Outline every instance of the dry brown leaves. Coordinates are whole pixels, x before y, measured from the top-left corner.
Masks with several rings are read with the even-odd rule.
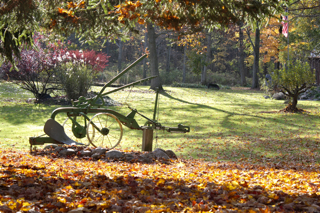
[[[173,161],[169,164],[162,164],[158,162],[151,164],[146,164],[123,162],[106,162],[89,160],[57,158],[50,156],[32,155],[26,152],[0,149],[0,212],[27,212],[33,210],[33,212],[72,212],[76,209],[83,212],[196,212],[233,210],[235,212],[320,212],[320,180],[319,167],[296,165],[259,165],[217,162],[213,163],[195,160],[181,160]]]

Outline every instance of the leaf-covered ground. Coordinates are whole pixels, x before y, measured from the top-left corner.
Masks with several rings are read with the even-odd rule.
[[[286,162],[278,163],[251,164],[245,163],[212,162],[197,160],[186,160],[180,159],[164,164],[157,161],[151,164],[132,163],[128,162],[97,161],[74,158],[59,158],[49,155],[41,156],[22,151],[0,149],[0,212],[118,212],[214,212],[220,210],[220,212],[320,212],[320,181],[319,166]]]
[[[320,212],[319,204],[320,186],[320,137],[319,133],[320,117],[320,103],[316,101],[299,101],[299,107],[309,113],[279,113],[285,106],[282,101],[264,99],[262,91],[242,90],[237,89],[213,91],[205,89],[194,89],[166,87],[166,93],[160,95],[160,107],[159,120],[162,125],[175,127],[180,123],[190,126],[192,132],[185,134],[170,134],[159,131],[155,132],[154,148],[159,147],[173,150],[180,160],[169,162],[154,162],[150,164],[142,164],[138,162],[125,162],[97,161],[79,158],[60,158],[48,155],[31,155],[27,152],[29,137],[43,135],[43,125],[57,106],[35,105],[25,100],[31,97],[10,83],[0,83],[0,212],[152,212],[214,211],[247,212]],[[148,117],[152,117],[155,94],[150,92],[147,87],[140,87],[136,90],[116,92],[111,98],[122,103],[126,103]],[[124,136],[118,148],[124,150],[141,150],[141,132],[124,127]],[[124,115],[128,114],[128,108],[124,106],[113,108]],[[146,121],[137,115],[137,122],[142,125]],[[67,116],[63,116],[59,121],[63,122]]]

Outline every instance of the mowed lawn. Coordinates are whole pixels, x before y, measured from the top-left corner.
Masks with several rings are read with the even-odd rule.
[[[216,91],[205,89],[194,89],[165,87],[166,92],[160,95],[158,120],[164,125],[173,127],[180,123],[191,126],[191,132],[184,134],[155,131],[154,148],[172,149],[178,156],[178,160],[171,160],[166,163],[156,160],[152,163],[131,162],[107,160],[80,159],[76,156],[59,156],[28,153],[28,140],[30,136],[39,136],[43,134],[43,126],[53,110],[59,106],[36,105],[25,101],[32,96],[10,83],[2,82],[0,86],[1,103],[0,138],[0,211],[11,212],[25,212],[29,211],[46,212],[264,212],[320,212],[319,171],[319,103],[315,101],[300,101],[298,106],[309,112],[301,114],[290,114],[278,113],[284,106],[283,102],[263,98],[263,92],[239,88]],[[129,113],[128,105],[152,119],[153,114],[155,93],[141,86],[119,92],[109,96],[123,105],[111,108],[123,114]],[[119,149],[141,151],[142,132],[124,127],[124,136]],[[137,121],[141,126],[146,121],[137,115]],[[66,117],[62,115],[56,119],[62,123]],[[95,86],[94,90],[99,91]]]
[[[159,95],[159,112],[156,119],[164,126],[176,127],[180,123],[191,127],[190,133],[171,133],[155,130],[154,135],[153,147],[173,150],[181,158],[187,158],[203,159],[209,161],[228,161],[254,163],[279,163],[284,162],[289,163],[316,164],[320,163],[319,114],[319,101],[298,101],[298,107],[308,111],[302,114],[281,113],[278,111],[286,107],[282,101],[263,98],[265,92],[241,88],[223,89],[218,91],[200,88],[177,88],[164,86],[166,92]],[[43,126],[54,109],[61,106],[27,103],[26,99],[33,98],[32,94],[21,89],[9,82],[0,82],[0,148],[29,149],[29,137],[44,135]],[[153,117],[155,93],[144,86],[138,86],[111,94],[110,97],[123,105],[111,108],[125,115],[131,110],[127,108],[127,104],[149,118]],[[124,127],[124,136],[118,148],[123,149],[141,150],[142,138],[142,132]],[[136,119],[140,125],[144,125],[146,120],[137,114]],[[62,123],[66,116],[60,114],[57,119]],[[93,87],[93,91],[100,91],[101,87]]]

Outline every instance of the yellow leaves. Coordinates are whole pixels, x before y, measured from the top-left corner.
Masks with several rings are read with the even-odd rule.
[[[107,202],[102,202],[98,203],[99,208],[101,209],[105,209],[110,207],[111,206],[111,202],[109,201],[105,201]]]
[[[58,13],[63,15],[67,15],[71,17],[74,17],[73,12],[74,11],[64,9],[62,8],[58,8]]]
[[[279,196],[273,193],[272,193],[268,195],[268,198],[275,200],[279,199]]]
[[[62,8],[58,8],[58,12],[61,14],[65,12],[69,12],[68,11]]]
[[[196,202],[195,203],[196,199],[195,197],[190,197],[192,198],[189,198],[191,202],[192,200],[193,204],[197,203]]]
[[[139,7],[143,4],[139,1],[138,1],[135,3],[134,3],[130,1],[127,1],[123,4],[115,6],[115,8],[118,8],[117,13],[124,14],[128,13],[130,11],[134,12],[138,6]]]
[[[18,199],[7,192],[11,190],[4,190],[0,197],[0,206],[7,205],[13,212],[26,211],[37,208],[39,212],[52,211],[67,212],[80,207],[89,209],[93,212],[122,212],[116,207],[120,206],[129,212],[179,212],[206,211],[213,212],[226,210],[253,212],[273,212],[286,204],[294,207],[308,203],[308,207],[318,201],[317,189],[320,184],[318,171],[288,170],[279,170],[274,167],[263,166],[241,163],[215,162],[210,165],[206,162],[193,160],[183,160],[166,165],[158,163],[152,164],[129,163],[123,162],[103,162],[84,160],[56,159],[52,160],[45,157],[37,158],[33,156],[20,156],[10,161],[10,167],[0,167],[0,188],[12,188],[21,197],[26,199]],[[1,163],[6,161],[2,155],[0,161]],[[34,171],[35,166],[42,169]],[[17,186],[20,180],[21,186]],[[77,171],[80,167],[82,171]],[[112,174],[112,179],[108,174]]]
[[[193,50],[197,51],[198,55],[199,54],[206,52],[206,46],[203,46],[202,41],[204,40],[205,36],[205,34],[200,32],[197,33],[189,35],[185,35],[182,37],[180,37],[178,42],[177,43],[178,46],[183,46],[188,45],[186,46],[192,47]]]
[[[144,19],[139,18],[138,21],[139,24],[143,25],[145,23]]]
[[[62,203],[66,203],[66,199],[63,197],[57,197],[57,200]]]
[[[174,189],[173,186],[169,185],[164,188],[168,190],[173,190]]]
[[[279,23],[277,18],[270,18],[269,25],[261,30],[261,39],[262,45],[260,49],[260,52],[264,54],[264,62],[266,63],[270,61],[272,57],[273,58],[277,60],[279,52],[279,38],[280,34],[279,33],[279,29],[281,25],[281,23]]]
[[[189,176],[190,178],[194,178],[198,176],[197,175],[193,173],[190,173]]]
[[[254,197],[252,195],[248,195],[248,199],[253,199]]]
[[[163,185],[165,182],[165,180],[163,179],[159,179],[157,183],[157,185]]]
[[[141,7],[142,5],[143,4],[139,1],[136,1],[135,6],[137,7]]]
[[[184,164],[181,160],[178,164],[175,165],[179,168],[185,167],[185,162]]]
[[[139,192],[143,195],[148,195],[149,194],[148,191],[144,190],[142,190]]]
[[[31,208],[31,204],[28,202],[23,199],[25,198],[21,198],[15,201],[13,200],[8,201],[6,205],[12,210],[17,211],[17,210],[24,211],[29,211]]]
[[[68,2],[68,6],[67,4],[68,9],[76,8],[78,5],[76,3],[72,2]]]
[[[238,188],[239,186],[238,182],[237,181],[233,181],[229,183],[228,183],[225,185],[227,189],[231,191],[232,190],[234,190]]]
[[[145,21],[141,18],[139,17],[141,16],[140,13],[135,12],[138,7],[142,6],[142,3],[139,1],[134,2],[130,1],[124,1],[126,2],[120,5],[116,5],[115,8],[117,8],[116,13],[120,14],[118,18],[119,21],[124,24],[126,21],[126,19],[129,19],[130,21],[134,20],[138,18],[138,23],[140,24],[144,24]]]

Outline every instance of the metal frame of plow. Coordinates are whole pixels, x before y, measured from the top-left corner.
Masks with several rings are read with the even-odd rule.
[[[104,85],[99,93],[94,98],[88,98],[80,97],[79,100],[72,102],[73,107],[61,107],[56,109],[52,112],[51,117],[46,123],[44,127],[44,132],[50,137],[30,137],[29,142],[31,146],[30,149],[32,152],[32,145],[42,145],[46,143],[76,145],[85,145],[74,141],[66,135],[63,127],[57,122],[55,120],[56,115],[60,113],[66,113],[67,117],[72,121],[72,131],[75,136],[81,138],[86,137],[87,123],[92,120],[88,117],[88,114],[106,113],[111,114],[117,118],[121,124],[126,126],[131,129],[143,130],[143,151],[152,151],[152,146],[153,130],[156,129],[165,130],[169,132],[178,132],[185,133],[190,131],[190,127],[179,124],[178,127],[167,127],[163,126],[154,119],[157,111],[158,93],[160,92],[157,90],[154,110],[153,119],[150,119],[139,112],[135,109],[128,107],[131,111],[127,116],[123,115],[115,111],[105,108],[100,108],[105,105],[103,97],[107,95],[141,83],[149,80],[158,76],[154,76],[136,81],[104,93],[105,89],[117,80],[148,55],[143,55],[125,69]],[[138,114],[147,120],[144,126],[140,126],[134,118],[136,114]],[[102,134],[109,134],[109,130],[105,131],[105,128],[100,129],[93,123],[91,123],[98,132]],[[84,124],[79,124],[76,118],[81,115],[84,119]]]

